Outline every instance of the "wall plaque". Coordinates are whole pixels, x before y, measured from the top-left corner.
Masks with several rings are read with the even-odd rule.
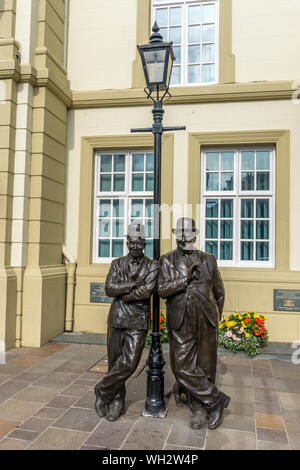
[[[274,289],[274,311],[285,311],[300,312],[300,290]]]
[[[104,290],[105,284],[103,283],[90,283],[90,303],[111,303],[113,299],[111,297],[107,297],[105,294],[105,288]]]

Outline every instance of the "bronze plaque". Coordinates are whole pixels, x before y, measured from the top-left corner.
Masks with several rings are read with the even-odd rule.
[[[275,289],[274,292],[274,311],[285,311],[300,312],[300,290]]]
[[[112,298],[106,296],[105,293],[105,284],[103,283],[90,283],[90,303],[110,303],[112,302]]]

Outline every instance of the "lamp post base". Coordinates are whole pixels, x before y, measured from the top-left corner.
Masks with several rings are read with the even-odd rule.
[[[155,414],[156,413],[152,413],[145,408],[141,414],[142,417],[162,418],[165,418],[168,412],[168,408],[163,409],[165,410],[160,410]]]

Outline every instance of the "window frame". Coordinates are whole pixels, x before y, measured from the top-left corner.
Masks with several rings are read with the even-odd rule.
[[[138,149],[124,150],[120,149],[112,150],[95,150],[94,155],[94,160],[93,164],[94,168],[93,210],[92,264],[109,264],[116,258],[112,257],[98,257],[99,250],[98,243],[101,238],[99,235],[99,201],[102,199],[106,199],[110,201],[124,199],[124,236],[118,239],[125,241],[124,246],[123,256],[129,253],[126,244],[126,230],[131,219],[130,202],[133,199],[154,199],[154,191],[132,191],[132,174],[136,172],[132,172],[132,154],[152,154],[154,153],[153,149]],[[100,163],[102,155],[125,155],[125,191],[100,191]],[[144,173],[144,175],[155,172],[147,172],[146,167]],[[114,238],[111,232],[109,239],[110,241]],[[112,220],[111,216],[108,220]],[[111,174],[115,173],[112,170]]]
[[[200,197],[200,249],[205,252],[206,232],[206,199],[233,199],[233,260],[217,260],[220,267],[275,268],[276,239],[275,241],[276,229],[276,150],[274,145],[263,144],[251,145],[222,146],[206,147],[208,146],[201,147],[200,164],[201,171],[200,180],[201,184]],[[241,224],[241,199],[263,199],[270,199],[269,214],[269,261],[243,261],[240,254],[241,246],[241,236],[240,232]],[[241,190],[241,152],[248,151],[266,151],[270,151],[270,186],[269,190]],[[233,191],[206,191],[206,152],[223,152],[234,152],[234,172],[235,178]],[[256,232],[252,241],[256,243]],[[219,235],[218,242],[222,240]],[[218,221],[222,219],[218,217]]]
[[[155,9],[157,8],[182,6],[181,45],[182,49],[181,58],[181,82],[177,84],[170,84],[170,88],[177,87],[192,87],[214,85],[220,83],[220,8],[220,4],[219,0],[163,0],[156,4],[151,0],[151,29],[155,19]],[[188,10],[188,6],[193,5],[202,4],[205,3],[214,3],[216,8],[215,25],[215,39],[214,43],[215,47],[215,58],[214,62],[215,66],[215,80],[210,82],[202,82],[204,81],[188,83]],[[200,56],[202,59],[202,49],[203,43],[201,40],[200,45]],[[202,77],[202,70],[203,62],[200,60],[200,72]],[[173,68],[174,71],[175,62]]]

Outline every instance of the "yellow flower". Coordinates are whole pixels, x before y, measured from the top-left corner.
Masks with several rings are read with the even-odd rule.
[[[243,316],[242,318],[242,315],[239,315],[239,319],[242,320]]]
[[[257,314],[255,313],[257,313],[256,309],[253,309],[253,313]]]
[[[265,319],[263,320],[267,320],[268,317],[266,316],[262,317]]]
[[[225,317],[225,321],[229,321],[229,317],[227,317],[229,316]]]
[[[245,334],[246,338],[250,337],[250,334],[246,332]]]

